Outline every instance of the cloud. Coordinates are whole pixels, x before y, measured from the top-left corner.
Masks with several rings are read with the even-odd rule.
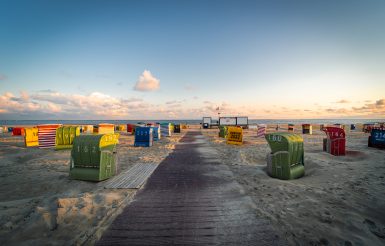
[[[40,90],[36,92],[49,93],[53,93],[58,92],[50,89],[46,89],[44,90]]]
[[[377,100],[375,104],[377,106],[385,106],[385,99],[379,99],[381,100]]]
[[[28,93],[25,91],[21,91],[20,94],[20,98],[24,101],[29,101],[29,97],[30,98]]]
[[[8,77],[4,74],[0,74],[0,80],[6,80],[7,78]]]
[[[190,84],[188,84],[184,86],[184,89],[187,91],[196,91],[197,89],[197,87]]]
[[[379,116],[383,115],[381,116],[385,115],[385,98],[377,100],[376,99],[375,103],[368,103],[361,107],[352,107],[352,111],[358,113],[363,113],[378,114]]]
[[[166,104],[176,104],[180,102],[176,100],[172,100],[174,101],[168,101],[164,103]]]
[[[33,119],[38,119],[37,116],[63,119],[64,118],[81,118],[85,119],[90,118],[105,118],[128,117],[132,111],[146,111],[151,105],[138,98],[129,98],[123,99],[117,98],[98,92],[94,92],[87,95],[71,94],[72,95],[55,92],[29,94],[21,91],[20,96],[16,96],[11,93],[7,92],[0,96],[0,118],[9,117],[16,118],[20,118],[20,115],[26,118]]]
[[[335,103],[341,103],[342,104],[346,103],[350,103],[350,101],[343,99],[340,100]]]
[[[160,80],[154,77],[149,70],[144,70],[144,71],[137,82],[134,88],[134,90],[141,91],[154,91],[159,90],[160,86]]]
[[[186,99],[182,100],[174,100],[165,102],[165,104],[169,105],[176,104],[180,104],[186,102]]]

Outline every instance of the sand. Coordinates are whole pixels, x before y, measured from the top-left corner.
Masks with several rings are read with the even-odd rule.
[[[305,149],[305,176],[299,179],[287,181],[271,178],[266,173],[266,156],[270,150],[264,138],[256,138],[256,130],[246,129],[243,146],[227,145],[224,139],[218,138],[218,129],[200,129],[211,146],[216,149],[219,157],[229,167],[238,182],[255,203],[255,213],[259,216],[269,219],[290,245],[385,245],[385,151],[367,147],[367,134],[360,132],[347,133],[347,155],[336,157],[322,151],[322,139],[325,134],[319,130],[318,126],[313,126],[313,135],[304,135]],[[25,148],[21,137],[3,133],[0,137],[0,240],[4,245],[92,245],[113,220],[134,198],[137,190],[133,189],[103,189],[103,182],[98,183],[73,180],[68,177],[70,150],[59,151]],[[123,171],[138,163],[159,163],[173,150],[183,133],[162,140],[150,148],[133,148],[134,137],[123,132],[118,147],[120,170]],[[275,125],[270,125],[267,132],[275,131]],[[287,127],[282,125],[282,131]]]
[[[69,177],[70,150],[56,151],[52,149],[24,148],[23,137],[8,134],[0,134],[0,244],[5,245],[78,245],[82,244],[91,245],[97,240],[112,221],[122,210],[128,204],[132,201],[137,189],[104,189],[105,182],[92,182],[73,180]],[[163,138],[150,148],[140,147],[133,147],[134,137],[130,134],[121,132],[120,142],[118,146],[119,171],[125,171],[137,163],[154,163],[159,164],[172,150],[183,134],[176,134],[169,138]]]
[[[210,140],[212,146],[216,148],[222,160],[228,165],[235,175],[236,179],[243,187],[256,204],[256,215],[270,219],[290,245],[385,245],[385,150],[381,150],[367,147],[368,134],[360,132],[347,132],[347,156],[334,156],[322,151],[322,139],[326,134],[318,130],[320,126],[313,126],[313,135],[304,135],[305,159],[305,176],[296,180],[285,181],[269,177],[266,172],[266,157],[270,149],[264,138],[256,138],[256,132],[252,130],[245,130],[245,144],[241,146],[227,145],[224,139],[218,137],[218,130],[211,129],[202,131]],[[275,126],[270,126],[267,132],[275,132]],[[285,129],[285,126],[281,126],[281,131]],[[297,128],[296,133],[301,133]]]

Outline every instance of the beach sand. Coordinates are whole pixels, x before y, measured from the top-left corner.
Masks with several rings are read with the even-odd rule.
[[[56,151],[52,149],[24,148],[23,137],[9,134],[1,134],[0,140],[0,245],[75,245],[86,244],[91,245],[97,240],[112,221],[133,198],[137,189],[104,189],[105,182],[92,182],[73,180],[69,177],[70,150],[64,150]],[[140,147],[134,147],[134,136],[127,133],[121,133],[118,149],[119,170],[123,171],[139,163],[154,163],[159,164],[172,150],[183,134],[175,134],[171,137],[163,138],[150,148]]]
[[[322,140],[325,136],[324,132],[319,131],[319,126],[313,126],[313,135],[304,135],[305,159],[305,176],[299,179],[287,181],[269,177],[266,172],[266,155],[271,151],[264,138],[256,138],[256,132],[250,129],[244,131],[244,142],[243,146],[227,145],[224,139],[218,137],[218,130],[211,129],[203,131],[205,135],[209,137],[212,146],[216,148],[221,158],[232,170],[237,180],[244,188],[247,193],[255,202],[257,215],[270,219],[291,245],[385,245],[385,150],[381,150],[367,147],[368,135],[362,132],[347,132],[347,156],[334,156],[322,151]],[[275,125],[268,128],[268,132],[275,132]],[[280,131],[286,131],[286,125],[281,127]],[[300,133],[300,127],[296,126],[296,133]]]
[[[290,245],[385,245],[385,151],[367,147],[367,134],[360,132],[347,133],[347,155],[336,157],[322,151],[322,139],[325,135],[317,126],[313,126],[313,135],[304,135],[305,155],[305,176],[299,179],[287,181],[271,178],[266,173],[266,155],[271,151],[264,138],[256,138],[256,131],[251,129],[245,131],[243,146],[227,145],[224,139],[218,137],[218,129],[201,129],[224,163],[228,165],[239,183],[256,204],[255,211],[257,215],[270,220]],[[24,147],[22,137],[5,134],[0,136],[0,238],[3,245],[76,245],[81,244],[92,245],[124,207],[134,199],[136,189],[103,189],[104,182],[97,183],[73,180],[68,177],[70,150],[58,151]],[[170,138],[163,138],[151,148],[133,148],[134,137],[123,132],[118,148],[120,170],[123,171],[138,163],[160,163],[173,149],[183,134],[174,135]],[[270,125],[267,132],[275,131],[275,125]],[[300,133],[298,125],[295,133]],[[286,130],[283,124],[281,130]]]

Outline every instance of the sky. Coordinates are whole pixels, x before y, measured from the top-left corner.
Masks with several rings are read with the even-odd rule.
[[[158,0],[93,0],[42,1],[0,0],[0,119],[173,119],[199,119],[204,116],[247,116],[252,119],[335,118],[385,118],[385,0],[358,1],[354,0],[315,1],[243,0],[180,0],[176,1]]]

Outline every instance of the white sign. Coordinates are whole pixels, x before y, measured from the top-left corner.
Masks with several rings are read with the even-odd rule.
[[[237,124],[237,118],[235,117],[220,117],[219,120],[219,125],[230,126],[236,126]]]
[[[236,117],[237,121],[237,125],[240,126],[244,125],[248,125],[248,117]]]
[[[211,117],[203,117],[203,124],[209,124],[210,126],[211,122]]]

